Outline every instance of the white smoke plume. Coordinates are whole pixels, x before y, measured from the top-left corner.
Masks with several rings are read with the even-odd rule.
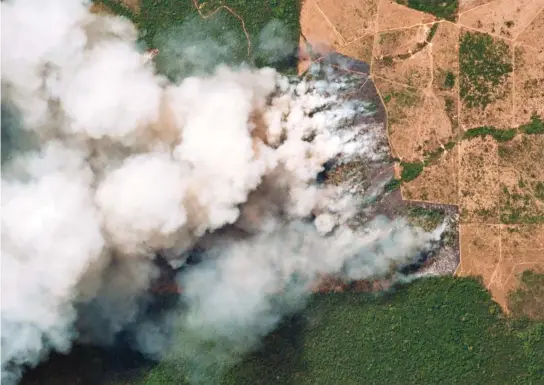
[[[362,229],[350,229],[344,223],[357,210],[357,200],[345,192],[345,187],[323,187],[314,182],[326,161],[364,159],[371,162],[384,156],[383,139],[373,125],[355,124],[355,117],[366,113],[365,102],[346,102],[339,95],[353,86],[347,79],[303,80],[289,79],[268,68],[260,69],[218,67],[212,75],[192,76],[175,85],[159,75],[136,48],[137,31],[126,19],[89,13],[89,3],[79,0],[19,0],[2,2],[2,98],[15,106],[22,114],[21,128],[37,138],[39,146],[13,153],[2,166],[1,324],[2,382],[7,385],[17,382],[23,370],[44,360],[50,351],[68,351],[74,340],[111,343],[115,334],[134,323],[158,272],[153,261],[158,252],[180,265],[195,246],[203,248],[203,262],[180,275],[184,306],[156,323],[145,321],[137,329],[138,344],[145,352],[161,356],[168,344],[163,329],[174,326],[181,338],[173,348],[181,358],[193,345],[189,341],[229,340],[228,349],[241,352],[254,345],[288,311],[301,305],[319,276],[333,273],[352,280],[387,275],[393,266],[409,262],[420,251],[429,248],[440,232],[427,233],[399,221],[377,218]],[[280,47],[280,40],[273,40],[270,49]]]

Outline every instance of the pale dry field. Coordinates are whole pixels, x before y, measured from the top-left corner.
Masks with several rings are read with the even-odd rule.
[[[518,44],[515,49],[515,53],[514,102],[514,126],[523,124],[527,122],[535,112],[541,116],[544,116],[544,47],[540,49]],[[539,40],[544,41],[544,29]]]
[[[457,143],[453,148],[442,152],[418,177],[401,188],[404,199],[441,203],[458,204],[461,214],[461,264],[457,272],[462,275],[481,275],[496,300],[506,309],[508,291],[518,286],[517,274],[527,268],[544,269],[544,250],[543,243],[544,224],[515,225],[501,223],[501,215],[510,215],[523,204],[526,214],[536,218],[543,213],[543,202],[535,197],[535,187],[544,177],[537,163],[544,164],[541,152],[544,147],[541,134],[524,140],[526,148],[519,147],[524,141],[523,134],[506,143],[498,143],[490,137],[461,140],[464,130],[488,125],[500,129],[508,129],[527,123],[534,112],[544,115],[544,0],[459,0],[457,22],[438,20],[435,16],[408,8],[391,0],[358,1],[357,9],[371,9],[370,13],[362,16],[353,11],[353,1],[337,6],[335,1],[306,0],[302,7],[310,9],[318,2],[329,27],[317,27],[318,18],[313,19],[314,26],[303,23],[303,31],[326,29],[320,36],[329,36],[329,45],[342,54],[371,63],[371,77],[378,89],[387,111],[389,140],[392,155],[404,161],[421,161],[430,152],[449,142]],[[496,44],[504,43],[508,48],[503,60],[513,66],[513,72],[505,77],[503,83],[491,88],[497,98],[485,108],[468,108],[460,99],[459,47],[460,37],[463,32],[490,34]],[[429,38],[430,27],[437,21],[438,26],[433,37]],[[512,154],[510,158],[505,155],[510,150]],[[523,203],[518,196],[525,196]]]

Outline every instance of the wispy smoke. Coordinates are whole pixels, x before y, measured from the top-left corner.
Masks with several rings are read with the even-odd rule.
[[[331,187],[315,183],[326,162],[360,160],[371,163],[385,156],[382,134],[372,125],[358,123],[357,117],[368,114],[366,102],[346,101],[342,96],[351,90],[354,82],[325,71],[317,81],[317,67],[307,80],[287,79],[269,68],[259,69],[217,67],[213,74],[186,77],[176,85],[158,74],[136,48],[137,30],[124,19],[88,13],[88,3],[77,0],[20,0],[2,2],[2,103],[22,115],[16,124],[9,123],[12,143],[25,132],[38,139],[32,145],[11,147],[2,164],[2,383],[16,383],[25,367],[37,365],[51,350],[68,351],[74,340],[110,344],[119,331],[133,329],[138,347],[160,358],[167,350],[174,359],[197,360],[187,368],[195,380],[209,367],[249,349],[278,322],[282,315],[301,306],[319,275],[335,274],[351,280],[387,275],[393,266],[408,262],[437,239],[439,232],[430,233],[379,217],[356,230],[345,223],[357,210],[359,200],[347,193],[347,186]],[[153,260],[159,252],[173,264],[183,264],[190,250],[200,248],[202,262],[183,271],[177,279],[183,288],[179,307],[162,316],[142,319],[141,308],[147,303],[150,284],[159,274]],[[272,25],[261,35],[260,48],[275,57],[283,49],[277,25]],[[191,47],[180,47],[182,55]]]

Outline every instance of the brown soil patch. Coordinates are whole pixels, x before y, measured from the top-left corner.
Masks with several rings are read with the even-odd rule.
[[[436,19],[434,16],[426,13],[415,10],[399,4],[392,0],[381,0],[379,5],[378,26],[378,31],[383,31],[388,29],[405,28],[412,27],[420,24],[429,23]]]
[[[478,224],[460,224],[460,231],[461,262],[457,274],[461,276],[481,276],[485,287],[489,285],[500,260],[500,225]]]
[[[515,68],[514,85],[515,97],[514,101],[515,117],[514,125],[526,124],[530,119],[533,113],[535,112],[544,117],[544,48],[540,50],[530,48],[519,45],[515,49]],[[544,29],[541,38],[544,42]]]
[[[544,10],[539,12],[535,18],[518,37],[516,40],[523,43],[531,46],[538,49],[544,50],[544,39],[542,38],[544,35]]]
[[[387,81],[381,78],[377,78],[376,85],[380,90],[388,112],[388,129],[390,144],[394,155],[405,161],[423,160],[424,156],[434,151],[441,146],[454,139],[457,131],[446,111],[446,100],[441,96],[437,96],[429,90],[422,90]]]
[[[456,137],[459,133],[459,95],[458,91],[459,87],[459,63],[458,59],[459,43],[459,29],[456,25],[449,22],[440,22],[438,26],[436,33],[431,43],[433,70],[433,80],[432,89],[436,96],[441,101],[440,114],[445,113],[449,120],[446,130],[448,131],[452,138]],[[455,79],[454,86],[450,89],[446,82],[446,76],[452,73]]]
[[[457,128],[450,117],[447,112],[448,107],[446,99],[440,95],[435,95],[429,90],[425,91],[426,98],[422,107],[418,112],[419,120],[419,131],[416,139],[418,144],[418,150],[421,151],[421,155],[425,155],[435,150],[439,147],[455,139],[457,132]]]
[[[374,42],[374,34],[370,34],[362,37],[344,46],[337,51],[344,55],[369,63],[371,62]]]
[[[458,57],[459,47],[459,29],[456,25],[449,22],[440,22],[438,26],[436,33],[431,43],[432,47],[433,71],[433,85],[434,89],[446,92],[452,96],[456,95],[458,91],[459,67],[459,61]],[[455,84],[452,89],[448,89],[445,85],[445,79],[448,72],[454,73],[455,79]]]
[[[301,32],[305,39],[312,44],[312,46],[319,50],[328,50],[344,45],[344,41],[342,37],[334,28],[314,2],[313,0],[305,0],[302,5],[300,18]]]
[[[518,224],[516,225],[505,225],[502,240],[503,248],[516,250],[527,249],[540,249],[544,250],[544,224]],[[541,257],[544,258],[544,252]]]
[[[542,261],[542,257],[538,259],[542,262],[526,263],[522,263],[515,265],[506,281],[501,284],[502,288],[504,292],[509,293],[515,290],[520,287],[520,283],[519,278],[520,274],[527,270],[531,270],[541,274],[544,273],[544,261]],[[534,258],[538,258],[536,254],[537,252],[525,252],[521,255],[527,256],[527,254],[534,254]],[[542,251],[538,254],[541,255]]]
[[[458,11],[460,14],[466,12],[471,9],[473,9],[480,6],[495,0],[459,0],[459,11]]]
[[[91,13],[100,14],[107,14],[114,15],[115,13],[108,7],[102,3],[97,3],[93,2],[89,9]]]
[[[542,7],[541,1],[529,0],[496,0],[480,7],[471,10],[462,14],[459,19],[459,24],[485,32],[512,39],[516,37],[527,26]]]
[[[522,134],[515,137],[512,141],[501,144],[499,148],[500,188],[501,221],[507,223],[544,222],[544,167],[544,135],[526,135]]]
[[[497,303],[498,302],[508,312],[509,294],[520,287],[520,283],[519,278],[520,274],[527,270],[531,270],[540,273],[544,273],[544,263],[540,262],[515,263],[514,258],[522,256],[525,259],[531,259],[530,254],[535,253],[531,251],[524,251],[513,254],[504,256],[495,273],[492,284],[488,287]]]
[[[493,126],[500,129],[507,129],[511,128],[513,113],[513,77],[511,73],[502,85],[494,87],[494,94],[502,96],[483,108],[475,107],[470,109],[461,102],[461,123],[464,129],[469,129],[484,126]],[[510,41],[504,41],[510,48],[509,52],[507,56],[507,61],[513,62],[511,53],[512,45]]]
[[[544,225],[535,224],[537,225],[503,225],[501,233],[502,259],[495,273],[492,284],[490,288],[496,300],[506,309],[508,304],[508,294],[519,287],[519,274],[526,270],[531,270],[540,272],[544,272]]]
[[[345,40],[347,43],[357,38],[374,32],[376,22],[378,7],[378,0],[308,0],[305,2],[310,2],[315,1],[315,3],[326,16]]]
[[[138,14],[140,11],[140,0],[117,0],[117,2],[119,2],[126,6],[127,8],[131,9],[134,13]]]
[[[459,203],[461,207],[461,221],[465,223],[498,223],[499,217],[498,209],[499,189],[499,175],[497,145],[496,141],[489,137],[484,138],[477,138],[470,140],[464,140],[460,142],[459,198]]]
[[[418,50],[418,45],[423,43],[426,39],[429,27],[425,26],[418,26],[407,29],[382,32],[378,34],[375,55],[379,60],[384,56],[396,57],[396,56],[409,54]]]
[[[425,167],[424,171],[414,180],[408,183],[403,184],[401,190],[404,199],[411,199],[421,201],[427,201],[445,204],[457,204],[458,192],[458,145],[451,150],[447,150],[437,162]]]
[[[406,58],[396,58],[392,59],[392,63],[388,61],[390,59],[382,60],[378,59],[374,61],[373,68],[373,72],[377,75],[392,81],[405,84],[412,87],[421,88],[427,86],[431,78],[431,70],[430,66],[431,62],[430,56],[429,45],[420,51]]]
[[[376,86],[379,89],[387,110],[388,120],[387,129],[391,151],[394,156],[407,161],[415,160],[419,158],[417,139],[419,120],[418,110],[422,110],[425,99],[423,92],[414,88],[396,84],[380,78],[374,78]]]
[[[428,44],[422,48],[429,29],[429,28],[422,26],[399,31],[381,33],[378,39],[373,65],[373,72],[377,75],[392,81],[405,84],[413,87],[420,88],[427,86],[431,78],[431,70],[430,47]]]

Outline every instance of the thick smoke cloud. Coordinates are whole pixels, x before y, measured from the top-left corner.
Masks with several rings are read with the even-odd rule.
[[[187,77],[175,85],[157,73],[136,48],[137,31],[127,20],[88,12],[88,3],[78,0],[18,0],[2,2],[2,103],[21,115],[10,138],[35,137],[31,144],[10,149],[10,157],[2,157],[2,383],[16,383],[25,367],[37,365],[52,351],[68,352],[73,342],[112,343],[116,334],[130,327],[141,350],[160,358],[169,350],[171,359],[200,359],[193,367],[194,380],[199,379],[199,370],[252,348],[286,313],[300,307],[320,275],[335,274],[351,280],[384,276],[396,265],[408,262],[420,251],[430,247],[441,231],[430,233],[379,217],[356,230],[345,224],[358,208],[358,199],[348,193],[349,186],[328,187],[315,183],[326,161],[366,160],[370,163],[386,155],[381,135],[374,125],[355,124],[355,117],[368,112],[365,102],[346,102],[340,95],[353,86],[348,80],[325,73],[325,80],[290,80],[271,69],[229,68],[220,65],[213,74]],[[188,253],[198,246],[203,262],[185,270],[177,277],[183,289],[179,307],[160,317],[141,319],[141,307],[148,302],[150,284],[160,274],[153,260],[158,252],[176,266],[183,265]],[[263,33],[259,44],[276,55],[282,44],[276,23]],[[207,346],[207,357],[193,355],[201,346]]]

